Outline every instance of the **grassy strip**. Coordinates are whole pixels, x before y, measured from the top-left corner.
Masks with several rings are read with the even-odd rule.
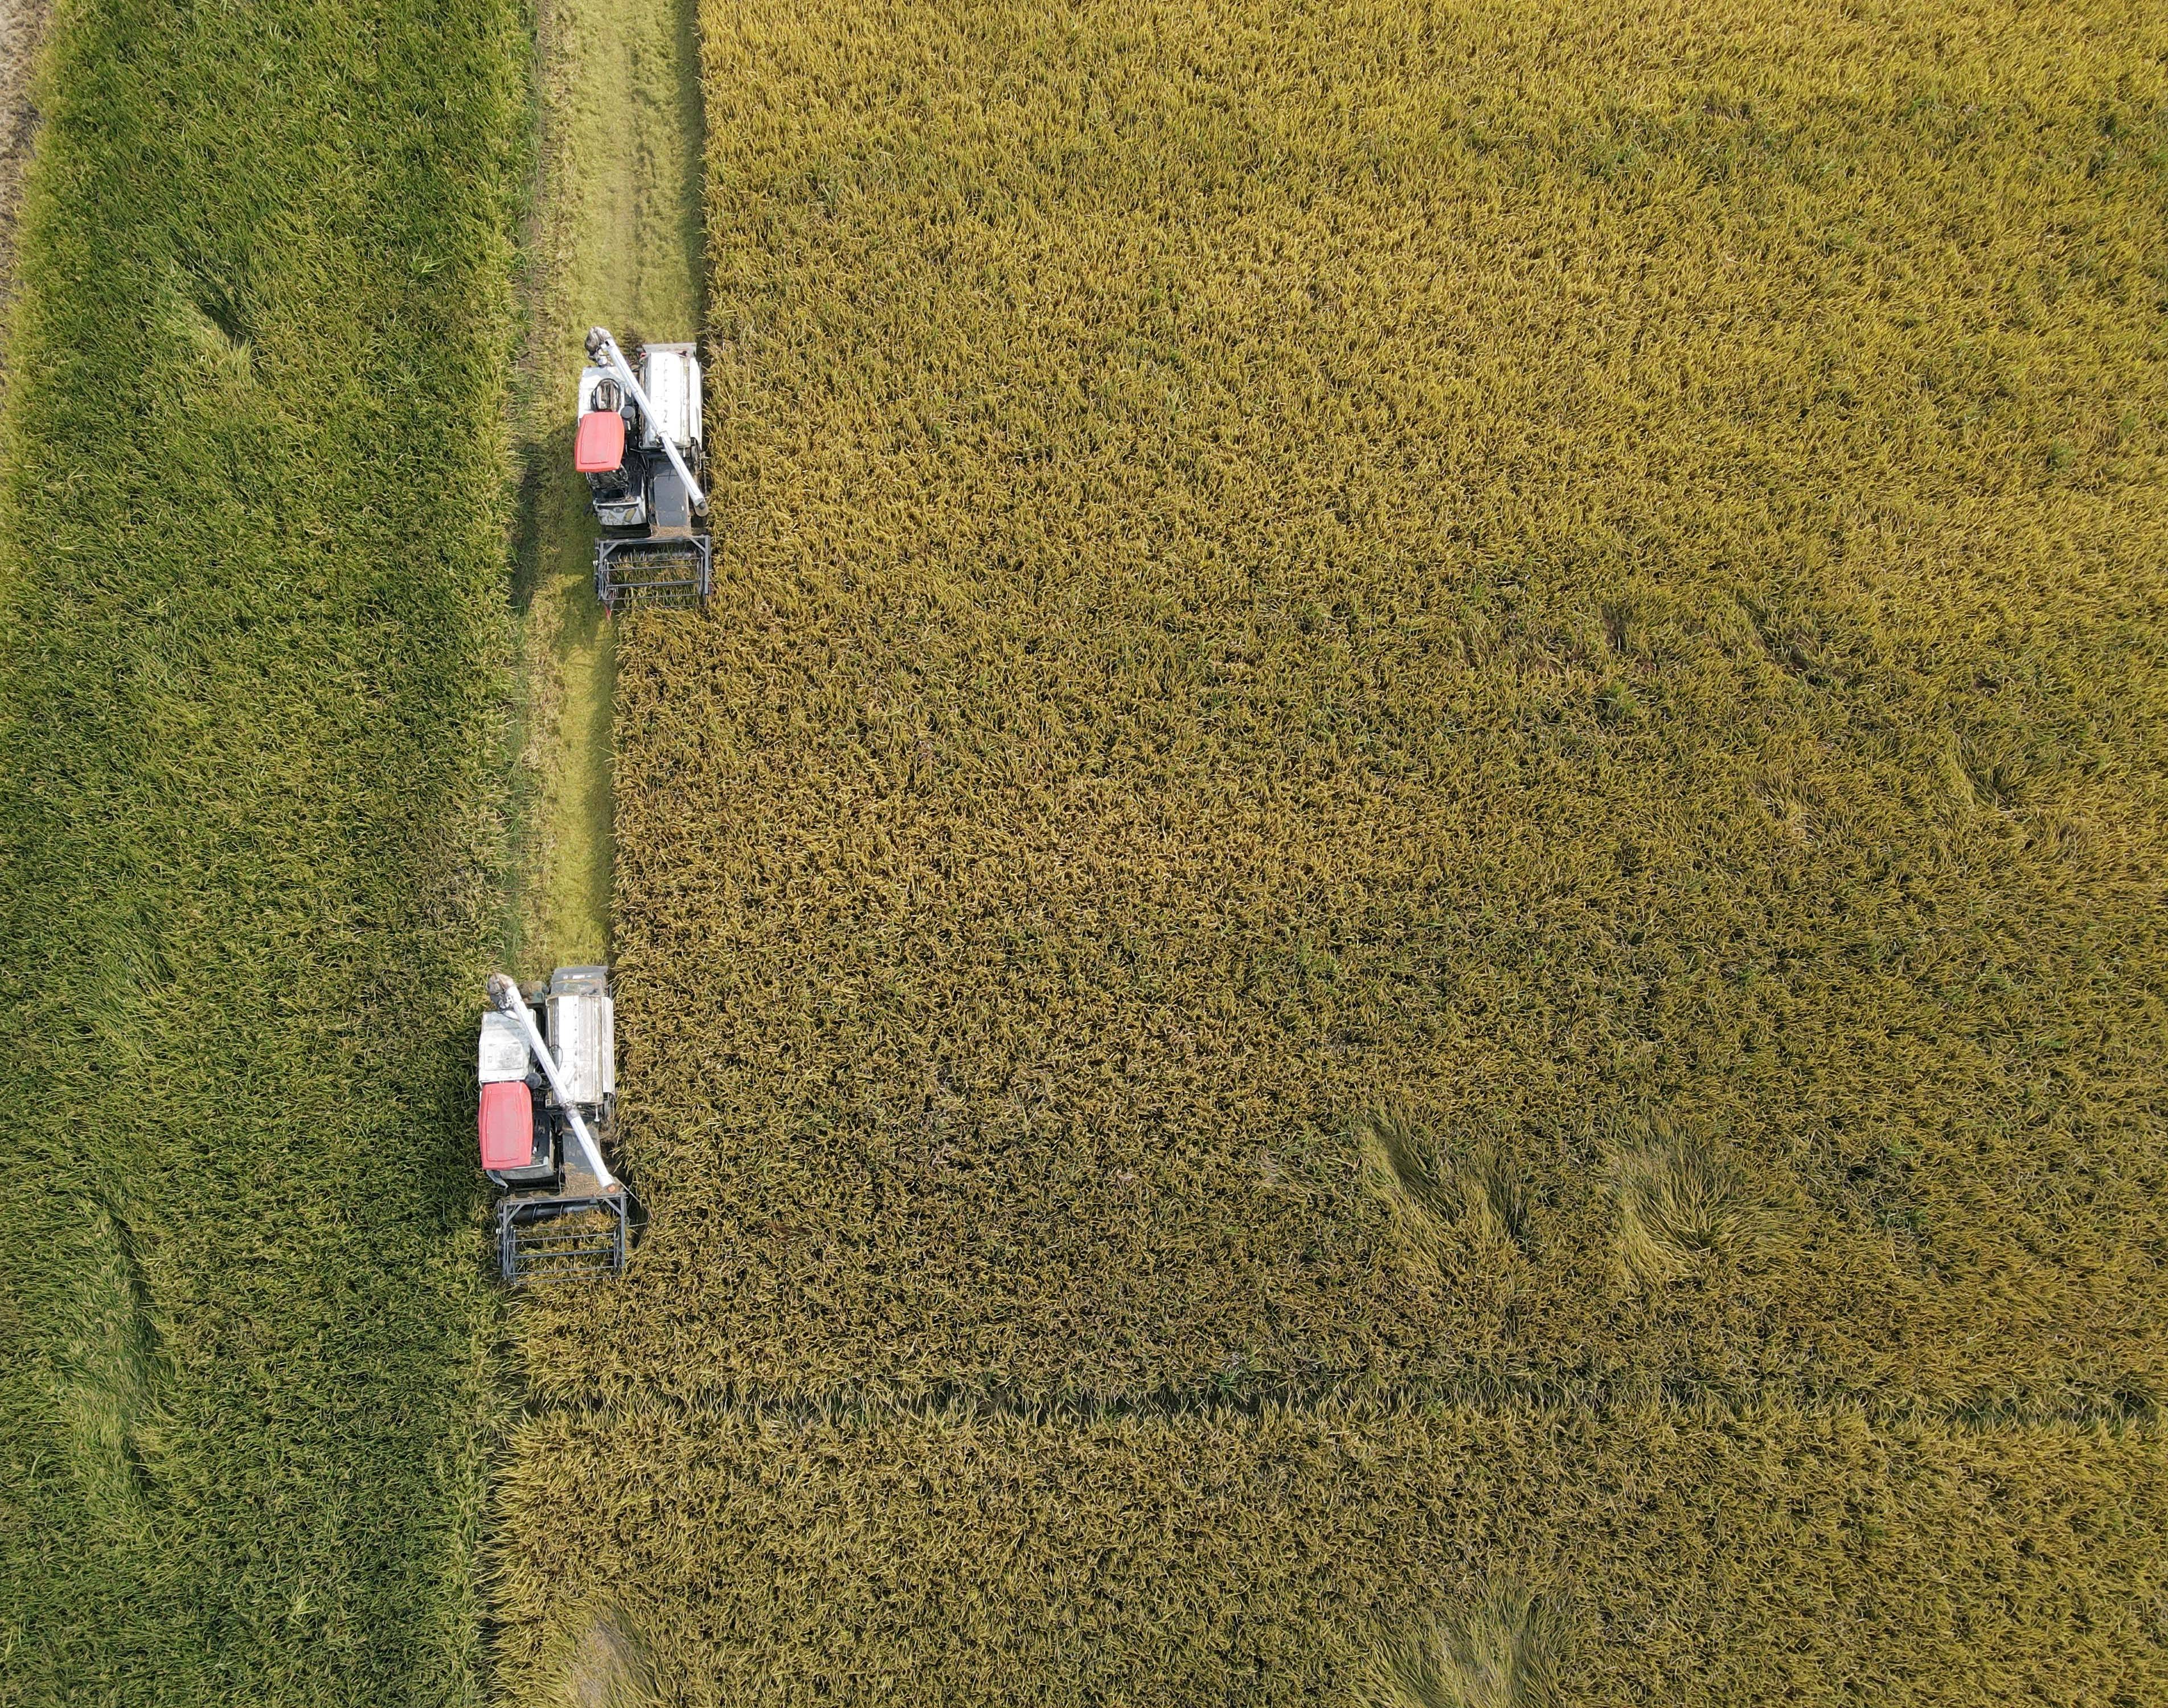
[[[699,326],[699,99],[690,0],[550,0],[538,10],[543,156],[534,229],[534,321],[517,429],[526,487],[518,578],[528,701],[523,757],[518,867],[525,875],[518,911],[518,962],[523,976],[545,977],[553,966],[608,960],[612,814],[610,765],[615,633],[592,594],[593,516],[586,481],[572,469],[571,408],[588,327],[606,322],[628,342],[694,337]]]
[[[2159,15],[2130,7],[1771,17],[1751,6],[1303,14],[1114,3],[1079,12],[823,3],[709,8],[712,315],[724,581],[709,622],[635,627],[621,659],[619,888],[627,1138],[657,1216],[634,1285],[539,1329],[537,1375],[570,1391],[882,1383],[1093,1392],[1480,1374],[2130,1406],[2163,1391],[2161,1146],[2151,1063],[2163,984],[2163,645],[2168,134]]]
[[[1605,1418],[1539,1411],[1108,1421],[1077,1427],[939,1416],[842,1425],[656,1414],[587,1425],[546,1418],[522,1429],[519,1474],[503,1490],[507,1675],[513,1702],[1322,1703],[1437,1704],[2150,1702],[2167,1689],[2156,1538],[2168,1515],[2168,1460],[2157,1437],[2045,1430],[1878,1435],[1854,1415],[1719,1417],[1656,1409]],[[1463,1687],[1418,1694],[1427,1647],[1462,1626],[1463,1662],[1431,1668]],[[1517,1695],[1500,1688],[1504,1635],[1518,1631],[1536,1650]],[[1538,1670],[1560,1686],[1555,1697],[1526,1688]]]
[[[481,1263],[466,1063],[485,926],[494,912],[493,751],[503,713],[503,395],[511,343],[511,237],[525,169],[527,34],[519,9],[496,0],[270,4],[205,12],[91,0],[64,19],[24,231],[3,473],[8,574],[0,707],[0,1001],[8,1237],[0,1263],[10,1367],[0,1392],[0,1610],[11,1701],[449,1701],[479,1696],[471,1564],[495,1314]]]

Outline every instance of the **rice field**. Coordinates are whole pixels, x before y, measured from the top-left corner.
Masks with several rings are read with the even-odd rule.
[[[2160,784],[2164,130],[2155,21],[2138,9],[1893,15],[1379,10],[1283,19],[1176,8],[873,10],[853,3],[709,17],[710,313],[725,573],[708,621],[635,627],[620,659],[618,896],[630,1155],[659,1212],[636,1284],[534,1329],[537,1379],[566,1394],[978,1388],[1032,1397],[1512,1381],[2116,1409],[2160,1387]]]
[[[273,1],[238,9],[148,8],[88,0],[56,23],[19,234],[0,475],[0,1173],[10,1219],[0,1260],[0,1700],[9,1704],[476,1703],[486,1688],[476,1564],[486,1447],[504,1404],[472,1149],[472,1013],[498,904],[497,783],[507,694],[504,387],[512,358],[513,237],[525,171],[527,35],[517,8],[476,0],[422,8]]]
[[[519,1435],[523,1471],[502,1491],[518,1565],[501,1591],[507,1684],[515,1700],[675,1704],[1366,1703],[1382,1708],[1666,1702],[2149,1703],[2168,1689],[2158,1538],[2168,1516],[2168,1467],[2157,1438],[2033,1427],[1983,1435],[1928,1428],[1880,1435],[1854,1414],[1436,1410],[1374,1414],[1127,1417],[1063,1423],[947,1414],[858,1421],[667,1411],[533,1422]]]
[[[2136,2],[1616,5],[704,4],[706,355],[719,581],[708,612],[615,630],[614,847],[565,851],[601,794],[598,754],[529,785],[555,886],[505,903],[508,424],[551,454],[509,393],[521,195],[623,140],[566,81],[539,98],[584,140],[537,168],[528,17],[486,2],[156,16],[98,1],[61,19],[21,235],[0,454],[0,1168],[20,1217],[0,1270],[0,1701],[675,1703],[2149,1703],[2168,1695],[2162,1046],[2168,528],[2168,18]],[[485,1276],[470,1138],[473,993],[508,904],[530,954],[591,936],[611,876],[624,1162],[652,1223],[621,1283],[497,1308]],[[617,40],[650,179],[685,110],[660,12]],[[561,292],[594,262],[595,216],[558,209],[533,260]],[[597,175],[594,194],[645,233],[689,220]],[[557,504],[526,544],[541,581],[570,536]],[[536,699],[533,745],[593,701]],[[558,600],[558,651],[605,656]]]
[[[504,1485],[499,1607],[514,1700],[1076,1701],[2146,1700],[2160,1694],[2157,1407],[2163,1384],[2162,863],[2168,26],[2149,8],[1613,6],[768,5],[704,11],[716,596],[704,618],[634,620],[619,636],[615,904],[624,1156],[654,1222],[624,1286],[519,1313],[537,1404]]]

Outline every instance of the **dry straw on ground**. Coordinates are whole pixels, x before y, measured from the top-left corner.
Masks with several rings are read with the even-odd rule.
[[[554,1609],[552,1640],[542,1660],[543,1695],[569,1708],[659,1708],[653,1663],[627,1615],[608,1598],[600,1603],[569,1610]]]

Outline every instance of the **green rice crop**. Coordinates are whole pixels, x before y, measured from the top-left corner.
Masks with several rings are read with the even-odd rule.
[[[2168,1519],[2168,1460],[2156,1435],[2029,1427],[1988,1435],[1926,1428],[1879,1434],[1852,1412],[1815,1418],[1777,1408],[1739,1418],[1654,1408],[1602,1417],[1572,1409],[1010,1419],[948,1414],[850,1422],[662,1410],[523,1426],[519,1472],[502,1491],[506,1680],[513,1702],[727,1703],[1371,1703],[1380,1708],[1536,1708],[1543,1703],[2150,1703],[2168,1690],[2159,1536]]]
[[[504,390],[512,341],[512,238],[526,168],[528,35],[518,8],[480,0],[418,6],[315,0],[194,10],[88,0],[57,24],[21,239],[0,492],[6,558],[0,634],[0,1160],[10,1222],[0,1253],[0,1699],[10,1702],[453,1702],[479,1698],[479,1620],[472,1568],[497,1323],[478,1239],[468,1053],[485,937],[498,906],[493,823],[505,672]]]
[[[709,326],[720,581],[707,618],[634,624],[620,652],[617,897],[626,1155],[656,1213],[628,1286],[529,1319],[536,1380],[568,1396],[979,1390],[1035,1398],[1487,1383],[1862,1396],[1880,1404],[2144,1409],[2168,1376],[2160,1270],[2163,786],[2168,123],[2158,8],[1620,7],[773,6],[708,9]]]

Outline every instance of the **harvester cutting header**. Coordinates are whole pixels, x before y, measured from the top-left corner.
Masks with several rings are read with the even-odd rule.
[[[596,596],[612,612],[630,602],[684,605],[704,602],[712,581],[711,536],[704,523],[709,499],[703,485],[702,370],[693,343],[643,343],[636,373],[607,329],[597,326],[586,339],[589,361],[579,380],[574,465],[586,479],[602,533],[596,548]]]

